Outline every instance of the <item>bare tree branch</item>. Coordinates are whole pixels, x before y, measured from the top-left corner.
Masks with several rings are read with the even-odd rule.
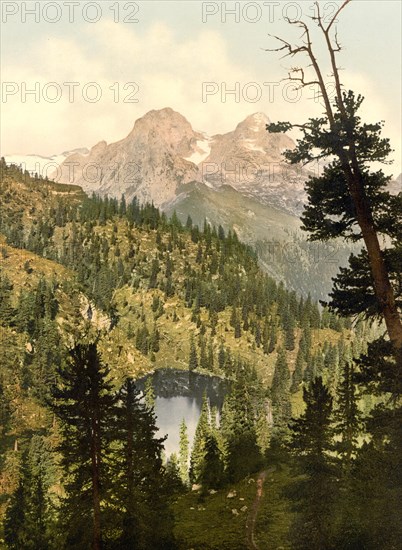
[[[350,0],[345,0],[344,2],[337,11],[334,15],[329,24],[326,30],[328,32],[329,32],[337,17],[340,13],[346,6],[348,4],[352,1]]]
[[[327,25],[324,23],[320,8],[319,2],[315,1],[316,13],[311,19],[316,22],[324,37],[329,55],[332,71],[331,76],[335,85],[336,97],[336,108],[332,103],[325,85],[322,71],[314,52],[309,29],[304,21],[285,19],[289,24],[298,26],[303,31],[300,38],[302,45],[294,46],[279,37],[275,37],[282,45],[279,49],[266,51],[287,51],[284,57],[293,56],[302,52],[306,52],[317,77],[317,83],[324,102],[330,130],[335,137],[340,128],[336,125],[333,108],[339,112],[341,124],[346,133],[347,141],[334,142],[333,152],[339,159],[340,165],[348,183],[349,192],[356,210],[356,220],[361,229],[368,255],[375,288],[375,292],[382,310],[390,339],[396,352],[395,356],[402,364],[402,326],[392,287],[383,256],[374,222],[371,208],[367,198],[357,147],[358,146],[344,101],[343,90],[339,74],[340,69],[336,62],[336,54],[342,50],[336,29],[333,37],[330,32],[339,15],[352,0],[344,0]],[[301,88],[311,83],[305,80],[304,69],[297,67],[292,67],[288,73],[288,80],[298,83]],[[291,125],[307,131],[309,125]],[[327,154],[326,150],[323,156]]]

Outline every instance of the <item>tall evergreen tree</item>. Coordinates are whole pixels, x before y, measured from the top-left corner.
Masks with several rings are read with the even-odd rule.
[[[109,523],[109,537],[113,542],[113,547],[130,550],[157,550],[161,548],[173,548],[172,526],[166,489],[166,479],[162,463],[163,439],[154,437],[157,431],[153,410],[147,407],[142,401],[139,393],[131,379],[127,379],[117,394],[117,401],[119,405],[115,410],[112,435],[117,447],[115,453],[111,470],[113,481],[111,492],[113,496],[114,521]],[[116,528],[120,533],[115,537]]]
[[[295,318],[293,312],[288,308],[284,310],[282,318],[282,325],[284,332],[284,336],[285,346],[286,350],[290,351],[294,350],[295,346]]]
[[[333,526],[332,515],[335,496],[335,479],[331,456],[333,449],[332,406],[332,397],[320,378],[316,378],[308,388],[304,388],[303,395],[306,408],[304,413],[291,424],[292,437],[290,447],[296,457],[296,462],[298,470],[303,477],[294,483],[290,491],[297,514],[292,531],[292,536],[295,546],[300,549],[319,550],[326,548],[333,548]]]
[[[271,397],[273,413],[274,425],[271,442],[271,447],[277,450],[282,449],[288,434],[288,423],[291,417],[290,388],[290,373],[284,348],[280,348],[278,354],[271,386]]]
[[[358,407],[358,399],[354,377],[354,368],[352,363],[346,362],[342,372],[342,378],[338,387],[337,394],[337,405],[334,412],[335,427],[334,432],[339,438],[335,445],[335,449],[340,456],[342,465],[346,472],[350,474],[353,460],[356,456],[358,445],[358,438],[361,433],[362,424],[361,421],[361,414]]]
[[[145,382],[144,389],[144,399],[146,404],[149,409],[152,409],[155,405],[155,398],[156,400],[152,376],[148,376]]]
[[[214,489],[215,490],[220,488],[224,479],[224,463],[217,439],[213,433],[211,433],[206,436],[205,445],[205,454],[200,475],[200,480],[204,492],[210,489]]]
[[[268,349],[268,353],[272,353],[275,349],[277,341],[277,337],[276,328],[274,324],[271,325],[269,340]]]
[[[327,21],[317,1],[313,19],[317,24],[327,46],[331,68],[332,82],[336,98],[330,98],[330,93],[310,37],[310,28],[302,21],[289,21],[300,26],[307,41],[295,46],[279,38],[281,45],[276,51],[285,50],[285,56],[294,57],[301,53],[308,55],[314,78],[305,77],[304,69],[296,65],[291,71],[291,77],[304,87],[315,81],[324,104],[324,115],[297,126],[302,129],[302,136],[295,149],[286,151],[284,156],[293,164],[306,163],[322,159],[331,159],[320,176],[309,178],[307,183],[308,203],[302,218],[304,229],[309,230],[311,240],[327,240],[341,237],[354,241],[363,241],[365,248],[360,254],[350,256],[348,268],[342,268],[335,282],[335,286],[331,296],[331,308],[345,315],[364,313],[372,315],[380,314],[384,319],[395,362],[402,365],[402,323],[400,313],[401,288],[399,283],[402,204],[401,198],[391,195],[387,188],[390,179],[381,170],[373,171],[372,162],[387,164],[392,150],[388,139],[382,138],[383,123],[366,124],[362,122],[360,111],[364,98],[350,90],[345,90],[341,82],[337,55],[341,49],[334,27],[340,13],[351,0],[345,0]],[[267,128],[272,132],[285,132],[294,127],[290,122],[269,124]]]
[[[67,480],[65,487],[67,495],[62,508],[62,516],[65,523],[67,544],[78,549],[91,547],[95,550],[100,550],[102,546],[102,516],[101,503],[106,494],[108,482],[108,459],[110,455],[109,435],[110,421],[114,411],[115,401],[107,378],[109,371],[102,361],[95,343],[80,343],[70,351],[68,364],[59,370],[60,385],[53,390],[54,410],[61,424],[62,441],[60,445],[63,466]]]
[[[292,375],[292,382],[290,390],[292,393],[297,392],[300,387],[300,385],[303,380],[303,376],[304,360],[303,358],[304,354],[300,345],[296,359],[295,368]]]
[[[204,392],[200,416],[198,422],[193,442],[190,463],[190,469],[189,474],[191,483],[200,483],[202,471],[203,471],[205,455],[206,452],[205,447],[207,437],[210,433],[210,410],[208,398]]]
[[[55,468],[51,455],[51,451],[42,436],[34,435],[30,442],[29,449],[23,453],[21,464],[19,484],[11,499],[5,518],[5,538],[8,548],[15,549],[25,548],[29,550],[47,550],[51,548],[51,530],[54,526],[54,512],[52,508],[48,492],[50,486],[55,480]]]
[[[235,482],[258,470],[262,462],[261,450],[257,442],[257,421],[260,410],[258,381],[249,366],[239,361],[235,367],[236,376],[229,393],[225,400],[221,423],[223,435],[226,441],[226,453],[227,473],[229,480]]]
[[[190,342],[189,363],[189,370],[190,372],[196,370],[198,367],[198,359],[197,352],[194,339],[194,336],[195,335],[191,334],[190,338]]]
[[[189,482],[189,442],[187,426],[184,417],[180,425],[180,431],[179,454],[179,464],[180,476],[184,485],[187,486]]]

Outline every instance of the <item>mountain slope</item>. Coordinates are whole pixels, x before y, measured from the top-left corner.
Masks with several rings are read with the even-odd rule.
[[[86,156],[77,153],[67,158],[62,164],[60,182],[78,184],[87,192],[94,192],[119,198],[123,193],[129,201],[135,196],[142,202],[153,202],[157,207],[174,197],[179,186],[199,178],[197,165],[184,159],[193,153],[196,147],[197,140],[201,139],[202,135],[193,131],[192,127],[184,117],[170,108],[152,111],[136,121],[133,129],[127,137],[120,141],[109,145],[103,141],[94,146]]]
[[[287,212],[295,213],[300,212],[300,208],[305,196],[303,184],[309,173],[299,167],[288,166],[284,161],[283,152],[294,147],[294,143],[286,134],[269,134],[266,130],[266,126],[269,122],[269,118],[263,113],[254,113],[238,124],[234,131],[221,135],[213,136],[210,141],[210,154],[199,166],[203,176],[203,181],[215,185],[227,184],[246,195],[254,197],[264,204],[281,209]]]
[[[308,173],[296,168],[286,167],[282,155],[283,151],[294,146],[293,140],[283,134],[268,134],[265,127],[269,120],[263,113],[257,113],[248,117],[229,133],[210,137],[206,134],[194,131],[190,123],[180,114],[168,108],[157,111],[151,111],[136,121],[132,132],[121,141],[108,145],[103,140],[94,146],[88,155],[77,153],[63,161],[60,182],[75,183],[82,186],[85,191],[95,191],[103,195],[119,197],[124,193],[129,201],[135,194],[141,202],[149,201],[160,207],[174,199],[181,189],[182,185],[195,181],[218,187],[223,184],[230,185],[244,193],[255,197],[267,204],[293,212],[298,211],[303,195],[303,181]]]
[[[151,202],[171,215],[175,209],[184,223],[189,214],[200,227],[206,218],[212,223],[235,231],[243,241],[257,247],[264,269],[278,280],[285,282],[287,286],[306,295],[310,292],[315,299],[326,299],[339,266],[346,265],[351,247],[338,243],[335,255],[322,244],[312,248],[307,244],[305,234],[299,233],[300,222],[298,218],[306,200],[304,182],[311,172],[287,165],[283,158],[282,151],[295,145],[286,134],[269,134],[265,128],[270,119],[262,113],[255,113],[239,123],[233,131],[212,136],[195,131],[185,117],[169,108],[152,111],[136,121],[133,129],[127,137],[109,145],[102,140],[88,152],[76,152],[68,157],[54,174],[61,182],[81,185],[88,194],[94,192],[103,196],[120,197],[124,194],[129,202],[135,195],[141,203]]]

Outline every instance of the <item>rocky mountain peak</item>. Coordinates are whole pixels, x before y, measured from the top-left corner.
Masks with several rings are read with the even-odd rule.
[[[135,195],[141,202],[153,201],[156,206],[161,207],[175,200],[184,185],[193,182],[199,182],[213,188],[229,185],[244,194],[253,196],[264,202],[293,212],[303,196],[303,181],[306,176],[297,174],[294,169],[282,169],[285,164],[282,153],[286,149],[295,147],[293,142],[286,134],[268,134],[265,126],[271,121],[266,114],[259,112],[249,115],[230,132],[210,137],[206,134],[195,131],[185,116],[169,107],[150,111],[136,121],[133,128],[127,137],[118,142],[107,145],[103,140],[92,148],[89,155],[74,155],[75,176],[72,182],[67,158],[60,182],[80,184],[88,193],[94,191],[102,195],[120,196],[124,193],[128,201]]]
[[[235,134],[237,133],[245,132],[249,134],[252,133],[256,134],[262,132],[266,133],[266,125],[270,123],[270,119],[268,117],[265,113],[258,112],[248,116],[236,126]]]
[[[92,147],[90,151],[91,154],[97,154],[103,151],[107,148],[107,142],[103,140],[102,140]]]
[[[192,146],[201,136],[194,131],[191,125],[184,116],[168,107],[162,109],[150,111],[136,121],[132,130],[127,139],[142,143],[158,141],[163,144],[169,149],[182,156],[192,153]]]

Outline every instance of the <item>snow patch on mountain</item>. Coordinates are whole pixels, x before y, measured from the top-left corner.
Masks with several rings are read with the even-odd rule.
[[[68,151],[50,156],[44,156],[35,154],[21,155],[19,154],[5,155],[5,161],[9,164],[14,164],[29,172],[32,176],[36,173],[44,177],[48,176],[60,167],[65,160],[70,156],[77,153],[83,156],[89,155],[89,150],[85,148],[81,148]]]
[[[212,138],[206,137],[201,140],[197,140],[195,145],[194,152],[189,156],[184,158],[184,159],[193,163],[197,165],[203,162],[209,155],[211,151],[211,144]]]
[[[260,146],[256,145],[256,140],[250,139],[245,139],[243,142],[246,149],[253,151],[265,153],[265,150]]]

